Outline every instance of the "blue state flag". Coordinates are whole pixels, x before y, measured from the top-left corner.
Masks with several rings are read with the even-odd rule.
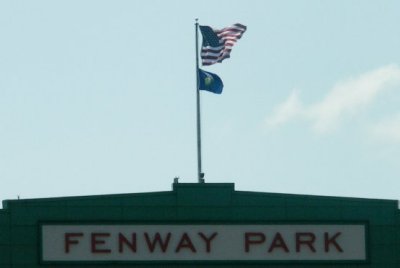
[[[220,77],[213,73],[207,72],[199,68],[198,70],[199,74],[199,90],[204,90],[217,94],[221,94],[223,89],[223,83]]]

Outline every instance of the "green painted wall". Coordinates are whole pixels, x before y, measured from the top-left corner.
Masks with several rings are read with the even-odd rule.
[[[260,222],[323,222],[358,221],[369,222],[369,236],[370,262],[365,264],[337,264],[331,263],[283,265],[276,264],[252,265],[250,267],[319,267],[323,268],[336,267],[361,267],[365,268],[380,267],[385,268],[400,267],[400,215],[397,201],[296,195],[234,191],[234,184],[173,184],[173,191],[164,192],[78,197],[53,198],[24,200],[9,200],[3,201],[3,208],[0,212],[0,268],[73,267],[82,267],[82,265],[39,265],[39,242],[38,225],[40,221],[61,221],[130,222],[134,221],[147,222],[211,222],[241,222],[245,223]],[[83,265],[88,268],[101,267],[166,267],[166,265],[109,265]],[[167,267],[216,267],[221,268],[232,267],[232,264],[188,265],[171,264]],[[249,265],[238,265],[237,267],[249,267]]]

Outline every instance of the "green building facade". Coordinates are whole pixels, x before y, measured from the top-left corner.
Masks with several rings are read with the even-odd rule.
[[[400,266],[400,216],[397,200],[387,200],[313,196],[237,191],[231,183],[174,183],[172,191],[146,193],[16,200],[5,200],[0,211],[0,268],[79,267],[219,267],[322,267],[387,268]],[[140,254],[140,245],[160,252],[154,260],[150,253],[138,259],[119,259],[110,255],[112,250],[117,254]],[[170,240],[164,231],[161,243],[156,245],[154,233],[150,235],[148,227],[169,230]],[[166,238],[171,244],[171,253],[162,253],[162,243],[166,243]],[[77,254],[74,260],[57,259],[58,254]],[[108,244],[118,227],[119,244]],[[229,251],[242,250],[243,256],[230,256]],[[88,253],[79,257],[78,248],[85,248],[86,242]],[[237,238],[244,243],[235,245],[234,232],[242,232]],[[212,255],[218,242],[218,249],[228,255]],[[126,231],[122,236],[122,230],[144,230],[143,234]],[[357,229],[358,234],[352,237],[352,226]],[[204,234],[198,231],[190,233],[193,228],[204,230]],[[261,232],[263,228],[272,232],[265,235]],[[87,234],[91,229],[92,236],[86,240]],[[59,238],[58,232],[65,232]],[[276,258],[269,259],[276,252]],[[221,239],[224,233],[228,238]]]

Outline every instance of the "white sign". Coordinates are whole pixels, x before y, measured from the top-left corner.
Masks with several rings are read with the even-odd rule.
[[[330,261],[361,261],[366,260],[366,248],[365,225],[361,224],[335,225],[312,225],[306,224],[290,225],[286,224],[278,225],[185,225],[42,225],[42,261],[188,261]]]

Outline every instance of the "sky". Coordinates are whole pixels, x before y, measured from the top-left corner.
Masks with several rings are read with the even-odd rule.
[[[183,183],[197,183],[196,120],[195,17],[200,23],[218,29],[237,23],[247,25],[247,31],[233,48],[230,59],[202,69],[218,74],[225,85],[221,95],[201,91],[201,107],[203,168],[206,183],[235,183],[235,190],[280,193],[390,199],[400,200],[400,0],[344,0],[328,1],[306,0],[212,1],[172,1],[36,0],[0,0],[0,200],[50,197],[169,191],[175,176]]]

